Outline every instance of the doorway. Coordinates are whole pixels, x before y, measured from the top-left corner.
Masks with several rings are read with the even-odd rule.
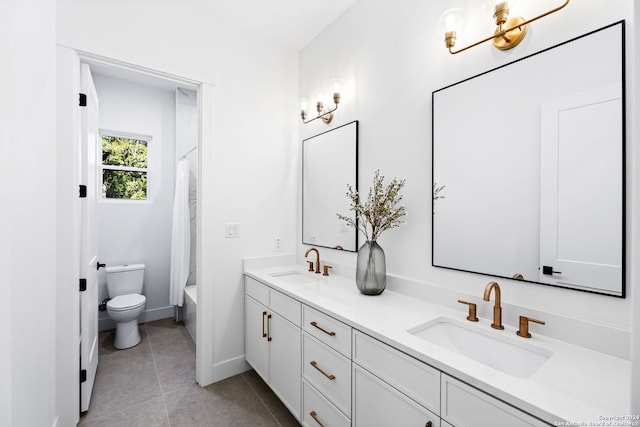
[[[96,172],[93,183],[86,183],[95,189],[99,262],[109,265],[141,263],[146,264],[143,294],[147,297],[147,308],[138,320],[142,323],[178,317],[175,306],[184,303],[168,300],[171,252],[173,247],[172,222],[177,167],[179,161],[189,163],[190,223],[197,229],[198,218],[196,209],[199,190],[199,128],[200,106],[198,99],[200,85],[191,81],[109,61],[101,58],[79,55],[80,68],[90,70],[90,78],[95,84],[96,102],[98,106],[97,137],[93,139],[93,157]],[[115,138],[126,140],[144,140],[145,155],[144,164],[136,164],[133,173],[144,180],[123,183],[122,187],[136,187],[130,192],[112,190],[117,180],[108,179],[115,173],[126,174],[122,167],[105,164],[105,141],[113,142]],[[106,276],[101,269],[97,289],[92,295],[96,301],[80,300],[80,325],[81,337],[99,321],[99,330],[113,329],[114,324],[105,311],[95,314],[93,308],[104,305],[109,296],[106,287]],[[187,264],[187,284],[195,285],[197,281],[197,235],[190,234],[195,243],[187,248],[193,261]],[[81,366],[81,381],[87,375],[93,380],[99,355],[95,344],[86,350],[80,338],[81,363],[85,354],[91,354],[93,363],[89,369]],[[91,394],[90,384],[82,382],[80,390],[81,411],[88,410]],[[84,171],[92,161],[83,155],[78,169]],[[87,227],[80,230],[80,242],[86,241]],[[87,138],[81,141],[80,153],[85,153]],[[81,260],[84,255],[86,245],[80,243]],[[81,180],[92,179],[83,174]],[[82,75],[81,82],[88,80]]]

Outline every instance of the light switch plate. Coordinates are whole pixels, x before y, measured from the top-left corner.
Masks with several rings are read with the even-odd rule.
[[[238,223],[226,223],[225,226],[225,237],[228,238],[239,238],[240,236],[240,224]]]

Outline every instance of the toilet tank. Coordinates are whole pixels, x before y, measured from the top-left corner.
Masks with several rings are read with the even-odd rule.
[[[109,296],[112,298],[116,296],[130,294],[142,294],[144,270],[145,266],[144,264],[131,264],[127,265],[110,266],[105,268],[107,280],[107,288]]]

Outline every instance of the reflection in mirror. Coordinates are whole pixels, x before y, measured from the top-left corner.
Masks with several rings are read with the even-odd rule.
[[[624,20],[573,40],[439,90],[433,93],[433,189],[444,187],[433,199],[432,265],[436,266],[624,297],[624,38]]]
[[[302,243],[307,244],[350,251],[357,251],[357,234],[355,229],[348,226],[337,217],[337,213],[348,212],[350,207],[349,199],[345,196],[348,184],[357,191],[358,120],[303,140],[302,193]]]

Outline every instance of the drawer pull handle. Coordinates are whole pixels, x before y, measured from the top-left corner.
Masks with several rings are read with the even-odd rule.
[[[267,341],[272,341],[272,338],[270,334],[271,330],[270,329],[270,321],[272,317],[272,316],[270,313],[267,317]]]
[[[317,366],[317,362],[315,361],[311,361],[310,364],[321,373],[330,380],[335,380],[336,377],[332,374],[328,374],[323,371],[322,369]]]
[[[324,426],[319,420],[317,417],[317,413],[316,412],[312,410],[309,414],[320,427],[324,427]]]
[[[320,330],[326,334],[330,336],[335,336],[336,334],[336,333],[332,331],[328,331],[317,325],[317,322],[314,321],[310,323],[311,325]]]
[[[267,334],[265,332],[265,317],[267,314],[267,312],[265,311],[263,311],[262,316],[262,336],[263,338],[267,337]]]

